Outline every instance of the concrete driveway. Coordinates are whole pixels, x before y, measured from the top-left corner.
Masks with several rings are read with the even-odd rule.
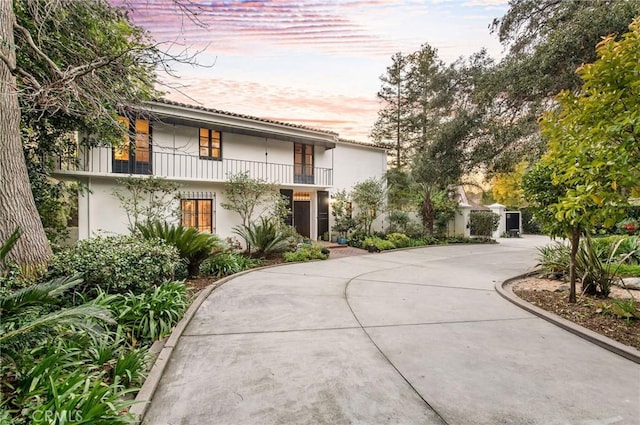
[[[494,290],[495,283],[532,269],[536,261],[536,246],[548,243],[546,238],[528,236],[521,239],[501,239],[499,245],[468,245],[433,247],[271,268],[242,275],[219,288],[204,302],[178,342],[144,421],[153,425],[204,424],[555,424],[640,424],[640,366],[588,342],[522,310],[503,299]]]

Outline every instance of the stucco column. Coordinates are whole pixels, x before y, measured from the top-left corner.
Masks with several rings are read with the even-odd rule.
[[[506,210],[506,206],[496,203],[488,206],[488,208],[494,213],[499,215],[500,217],[498,228],[493,233],[493,238],[498,239],[506,230],[506,216],[505,214]]]

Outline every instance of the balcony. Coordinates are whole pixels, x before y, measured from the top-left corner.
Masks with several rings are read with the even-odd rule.
[[[304,175],[295,174],[296,170],[293,165],[233,159],[211,160],[201,158],[195,155],[179,154],[168,152],[153,152],[145,157],[146,162],[132,158],[126,162],[114,160],[112,148],[100,147],[83,151],[75,161],[58,161],[55,171],[61,174],[114,176],[125,175],[150,175],[177,180],[223,182],[228,180],[228,176],[248,171],[250,177],[281,185],[288,185],[299,184],[326,187],[333,186],[333,176],[332,169],[326,168],[314,167],[312,176],[307,168]]]

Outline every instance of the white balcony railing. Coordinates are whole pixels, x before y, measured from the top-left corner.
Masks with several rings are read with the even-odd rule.
[[[271,183],[285,184],[303,184],[327,187],[333,185],[333,176],[332,169],[328,168],[313,167],[313,174],[309,174],[310,168],[306,168],[307,174],[296,174],[294,165],[223,158],[219,160],[203,159],[195,155],[180,154],[167,152],[152,152],[149,162],[134,161],[134,157],[129,161],[114,161],[112,148],[98,147],[84,151],[74,160],[57,161],[56,170],[63,173],[114,174],[125,174],[150,175],[173,179],[213,181],[226,181],[230,175],[234,175],[243,172],[248,172],[250,177],[264,180]]]

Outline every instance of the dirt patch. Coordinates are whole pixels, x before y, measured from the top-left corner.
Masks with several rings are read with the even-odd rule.
[[[578,295],[577,303],[573,304],[568,302],[568,290],[563,285],[569,286],[566,282],[532,277],[516,282],[512,288],[516,295],[536,306],[621,343],[640,350],[640,320],[628,320],[619,318],[611,313],[611,305],[617,300],[629,299],[633,296],[636,301],[636,308],[640,309],[640,291],[628,291],[617,287],[613,287],[609,298],[605,299],[586,295]]]

